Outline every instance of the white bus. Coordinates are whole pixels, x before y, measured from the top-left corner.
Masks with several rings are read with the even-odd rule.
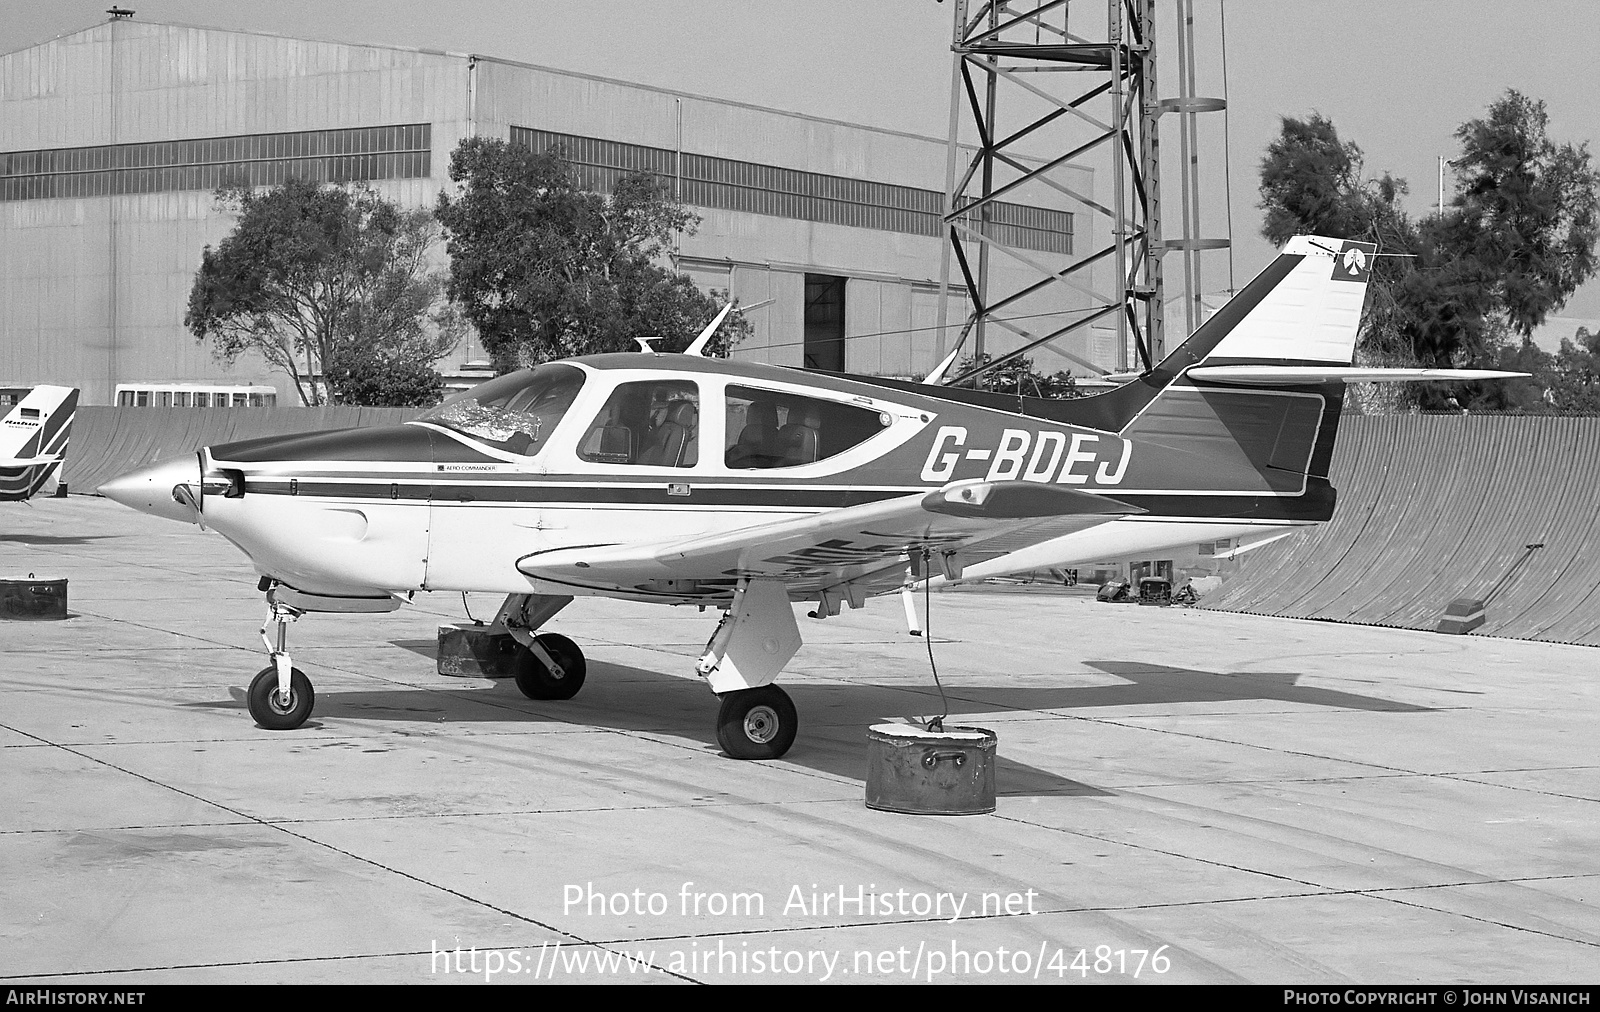
[[[118,384],[116,388],[116,402],[119,407],[172,407],[191,408],[276,407],[277,390],[272,386],[187,382],[170,383],[140,383]]]

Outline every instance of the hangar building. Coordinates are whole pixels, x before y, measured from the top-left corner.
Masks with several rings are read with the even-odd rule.
[[[226,235],[234,220],[214,203],[214,188],[242,174],[259,185],[296,177],[332,181],[369,180],[382,194],[410,206],[431,206],[448,181],[449,153],[466,136],[492,136],[539,147],[560,144],[590,183],[603,189],[622,172],[643,169],[660,174],[703,219],[697,233],[682,239],[677,263],[704,289],[729,290],[747,306],[755,334],[735,351],[740,358],[882,375],[921,375],[933,367],[964,315],[964,298],[950,296],[950,329],[937,332],[946,141],[476,55],[300,39],[115,17],[106,22],[0,57],[0,387],[49,382],[80,386],[87,404],[114,404],[119,387],[221,384],[262,403],[295,404],[290,383],[257,359],[222,367],[181,325],[201,250]],[[1096,218],[1055,189],[1014,190],[996,210],[992,226],[1043,263],[1063,265],[1107,240],[1074,232]],[[1115,361],[1114,339],[1102,330],[1061,339],[1062,349],[1108,366]],[[481,377],[482,349],[469,340],[439,366],[459,386]],[[1019,316],[1070,313],[1070,295],[1051,292],[1018,306]],[[1037,363],[1047,371],[1079,367],[1042,349]],[[1071,188],[1092,196],[1093,172],[1081,167]]]

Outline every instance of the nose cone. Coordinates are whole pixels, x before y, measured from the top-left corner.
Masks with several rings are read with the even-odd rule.
[[[119,476],[100,486],[99,493],[124,505],[148,514],[189,523],[197,522],[197,512],[188,505],[174,499],[173,488],[179,485],[188,485],[198,495],[201,475],[197,455],[189,455],[155,463]]]

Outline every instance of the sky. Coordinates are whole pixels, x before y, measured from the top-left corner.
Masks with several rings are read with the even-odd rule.
[[[1260,158],[1285,117],[1320,112],[1363,149],[1368,174],[1390,172],[1409,181],[1408,210],[1420,216],[1436,204],[1436,158],[1459,153],[1454,130],[1512,87],[1546,103],[1554,140],[1586,143],[1600,136],[1600,77],[1589,68],[1600,31],[1600,4],[1582,0],[1321,0],[1195,0],[1199,94],[1222,96],[1224,64],[1229,105],[1224,133],[1220,114],[1202,118],[1202,232],[1211,237],[1232,234],[1234,283],[1241,285],[1270,260],[1273,250],[1261,237],[1256,175]],[[580,3],[535,0],[122,0],[147,20],[483,54],[937,137],[948,134],[953,4],[927,0],[586,0]],[[105,18],[106,3],[0,0],[0,53],[90,26]],[[1600,317],[1600,283],[1590,283],[1560,313],[1565,317]],[[1215,285],[1225,288],[1226,260],[1210,254]],[[1160,0],[1157,17],[1171,23],[1178,0]],[[1076,6],[1099,12],[1101,0],[1074,0]]]

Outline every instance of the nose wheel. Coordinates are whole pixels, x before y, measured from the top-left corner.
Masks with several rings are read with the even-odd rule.
[[[788,694],[780,687],[770,684],[762,687],[733,691],[723,695],[717,723],[717,741],[729,757],[737,759],[776,759],[784,755],[792,745],[798,728],[797,712]]]

